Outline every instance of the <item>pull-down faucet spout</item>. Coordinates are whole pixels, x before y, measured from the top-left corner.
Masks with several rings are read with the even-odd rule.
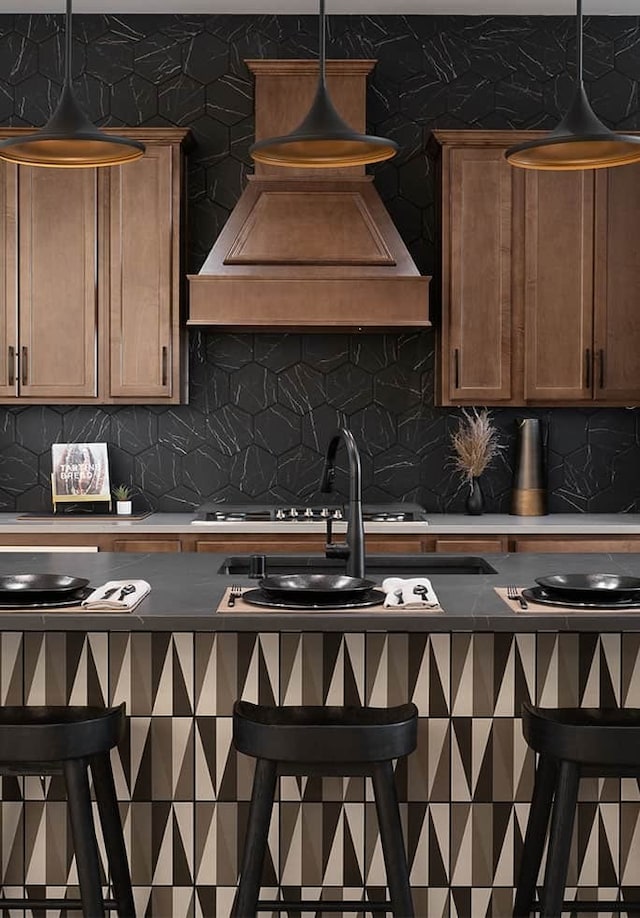
[[[363,578],[365,574],[364,530],[362,508],[361,460],[355,440],[351,432],[345,428],[340,428],[329,442],[320,489],[324,493],[332,492],[335,475],[335,458],[340,443],[344,442],[347,451],[349,466],[349,508],[345,543],[333,543],[331,536],[331,518],[327,518],[327,542],[325,548],[327,558],[346,558],[346,573],[354,577]]]

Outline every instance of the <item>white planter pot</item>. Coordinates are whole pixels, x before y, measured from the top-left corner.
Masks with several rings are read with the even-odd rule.
[[[117,500],[116,503],[116,511],[118,515],[131,515],[132,511],[132,500]]]

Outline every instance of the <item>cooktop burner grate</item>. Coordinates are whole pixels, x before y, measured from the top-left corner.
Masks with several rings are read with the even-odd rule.
[[[205,504],[197,511],[196,520],[211,522],[258,522],[262,521],[277,522],[323,522],[329,517],[335,520],[348,519],[348,507],[344,505],[298,505],[294,506],[276,505],[243,505]],[[416,504],[399,504],[363,505],[363,516],[365,521],[374,522],[409,522],[426,520],[426,514],[423,508]]]

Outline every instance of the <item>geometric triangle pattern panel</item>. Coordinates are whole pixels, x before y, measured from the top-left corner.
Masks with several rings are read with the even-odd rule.
[[[640,634],[544,633],[535,634],[271,633],[15,632],[0,634],[0,702],[6,704],[126,704],[130,721],[123,741],[112,759],[138,914],[155,918],[223,918],[231,911],[244,839],[255,762],[232,749],[232,706],[237,697],[264,704],[367,704],[382,707],[412,700],[419,708],[418,751],[394,767],[417,915],[439,918],[504,918],[510,911],[533,785],[535,759],[523,740],[519,712],[524,700],[547,706],[640,706]],[[291,897],[359,899],[384,894],[385,874],[371,784],[360,777],[288,777],[278,783],[262,883],[267,897],[277,895],[278,880]],[[77,877],[61,778],[31,776],[2,778],[0,852],[3,890],[13,896],[74,895]],[[637,899],[640,874],[640,788],[636,780],[591,779],[582,781],[571,853],[567,898],[612,898]]]

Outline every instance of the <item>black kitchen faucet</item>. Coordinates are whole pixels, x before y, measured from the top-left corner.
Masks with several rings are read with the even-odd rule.
[[[340,442],[344,442],[347,451],[349,464],[349,510],[345,543],[336,543],[332,541],[332,520],[330,516],[326,519],[327,535],[325,549],[326,557],[346,559],[346,574],[363,579],[365,571],[364,527],[363,523],[362,502],[361,465],[359,452],[353,434],[346,428],[340,428],[329,442],[320,488],[321,493],[330,493],[333,489],[335,474],[335,458]]]

